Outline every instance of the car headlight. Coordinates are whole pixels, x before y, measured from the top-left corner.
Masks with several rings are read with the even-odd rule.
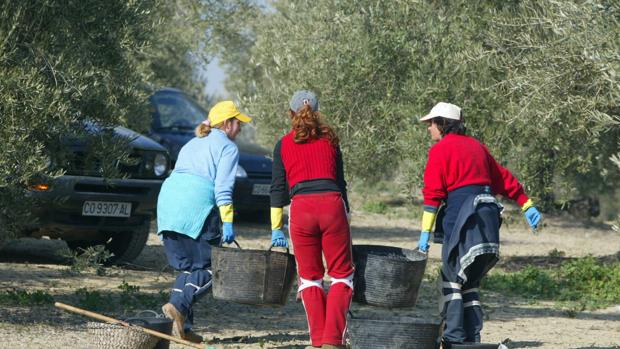
[[[163,154],[159,153],[155,155],[153,165],[153,171],[155,175],[159,177],[165,175],[168,169],[168,162],[167,157]]]
[[[243,167],[239,165],[237,167],[236,177],[239,178],[246,178],[248,177],[247,173]]]

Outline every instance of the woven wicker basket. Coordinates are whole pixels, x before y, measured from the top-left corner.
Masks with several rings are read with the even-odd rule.
[[[113,324],[94,322],[87,322],[87,331],[94,336],[94,348],[101,349],[153,349],[158,342],[159,338],[146,333],[134,328]]]

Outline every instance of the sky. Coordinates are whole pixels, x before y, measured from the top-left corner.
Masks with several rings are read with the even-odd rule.
[[[207,79],[207,83],[205,88],[206,92],[210,95],[216,95],[222,97],[226,97],[228,93],[227,92],[224,87],[224,82],[226,78],[226,74],[225,73],[220,65],[219,61],[216,57],[208,64],[206,74]]]

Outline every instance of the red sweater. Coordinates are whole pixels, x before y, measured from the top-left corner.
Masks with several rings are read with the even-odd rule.
[[[528,199],[522,186],[510,171],[500,165],[492,156],[486,146],[474,138],[464,135],[448,134],[430,148],[424,175],[424,187],[422,191],[424,198],[424,205],[438,207],[442,200],[446,199],[449,191],[468,185],[490,185],[493,194],[499,194],[515,201],[521,207]]]
[[[300,182],[318,179],[329,179],[336,180],[336,161],[337,149],[327,139],[323,138],[305,143],[299,144],[294,142],[294,131],[290,132],[281,139],[281,152],[282,162],[285,169],[287,182],[290,189]]]

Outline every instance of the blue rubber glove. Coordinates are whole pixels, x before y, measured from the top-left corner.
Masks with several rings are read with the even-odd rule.
[[[541,215],[539,211],[534,207],[529,207],[524,213],[526,219],[528,223],[532,229],[536,230],[541,219]]]
[[[288,242],[286,237],[282,230],[278,229],[274,229],[273,231],[272,229],[272,240],[271,242],[273,247],[287,247],[288,249]]]
[[[233,228],[233,223],[231,222],[224,222],[223,225],[223,242],[228,244],[232,243],[235,239],[235,234]]]
[[[421,232],[419,240],[418,245],[419,250],[423,252],[427,252],[430,246],[429,245],[430,232],[426,231],[422,231],[424,232]]]

